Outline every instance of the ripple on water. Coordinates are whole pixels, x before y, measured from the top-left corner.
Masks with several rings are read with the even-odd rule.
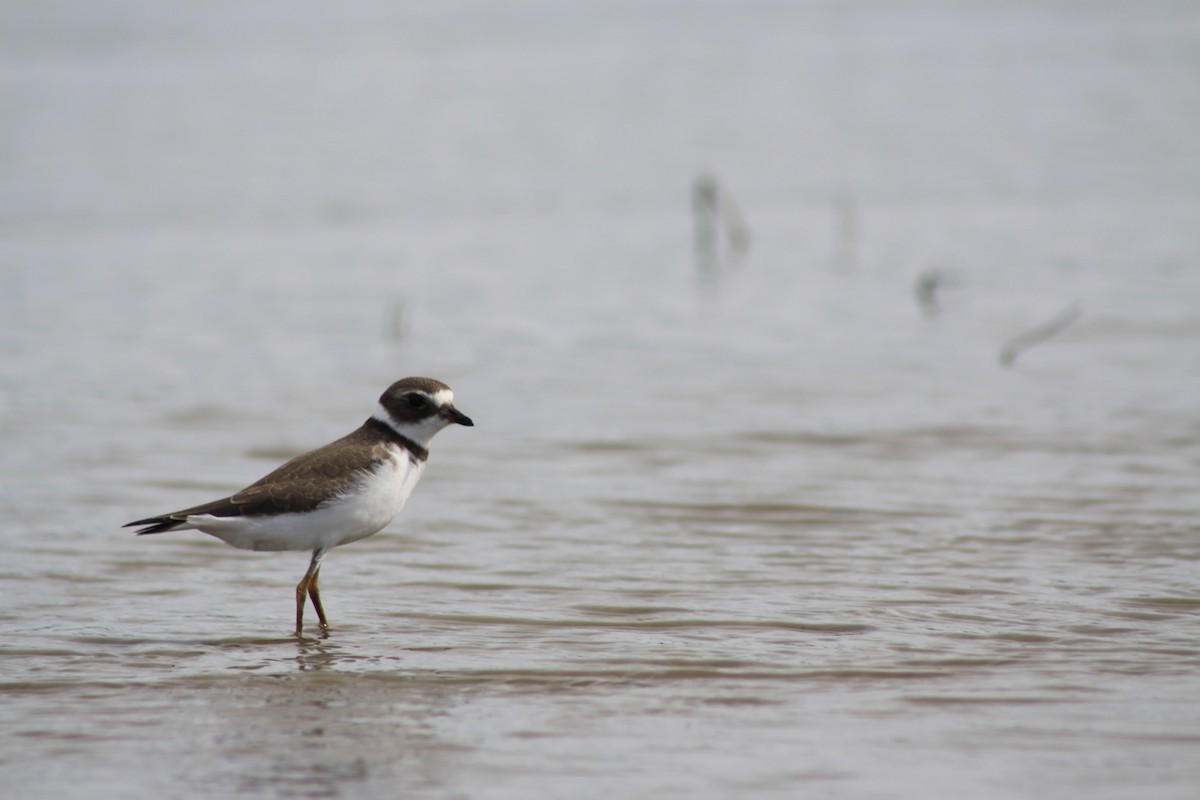
[[[592,628],[626,630],[664,630],[687,629],[716,630],[728,629],[769,630],[822,633],[862,633],[872,630],[872,626],[857,623],[809,622],[790,620],[683,619],[623,620],[619,622],[574,618],[545,618],[442,614],[410,611],[393,613],[392,616],[457,624],[547,628]]]

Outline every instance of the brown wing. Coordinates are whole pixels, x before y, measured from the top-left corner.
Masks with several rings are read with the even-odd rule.
[[[210,515],[218,517],[253,516],[280,513],[300,513],[312,511],[331,496],[351,489],[360,479],[364,469],[382,460],[384,454],[374,448],[375,443],[361,427],[342,439],[291,459],[264,477],[231,496],[174,512],[129,523],[124,527],[147,526],[139,535],[168,531],[182,524],[190,515]]]

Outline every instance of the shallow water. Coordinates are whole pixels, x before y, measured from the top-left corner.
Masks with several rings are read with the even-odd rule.
[[[367,2],[299,11],[268,2],[179,10],[135,2],[21,4],[3,29],[0,227],[0,436],[3,617],[0,779],[18,797],[1194,797],[1200,789],[1200,535],[1195,477],[1200,458],[1200,144],[1198,17],[1188,4],[820,4],[450,4],[415,12]],[[444,378],[478,426],[441,433],[410,507],[382,534],[331,553],[321,574],[330,636],[290,637],[292,591],[308,555],[240,553],[197,533],[131,538],[122,522],[217,497],[361,423],[388,382],[409,373]],[[748,254],[696,265],[689,190],[704,170],[735,196],[752,235]],[[1077,302],[1075,323],[1001,367],[1001,347]],[[947,276],[924,314],[913,287],[932,268]]]

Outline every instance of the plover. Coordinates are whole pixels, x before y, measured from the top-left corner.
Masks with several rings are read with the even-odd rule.
[[[237,548],[262,551],[311,550],[311,563],[296,589],[296,635],[301,636],[306,597],[311,599],[323,630],[329,628],[318,590],[318,574],[323,558],[331,548],[366,538],[384,528],[401,510],[424,470],[430,441],[436,433],[451,424],[473,426],[473,421],[454,407],[452,390],[445,384],[429,378],[411,377],[395,382],[381,395],[376,411],[361,427],[341,439],[291,459],[263,478],[228,497],[189,508],[128,523],[123,527],[140,527],[137,536],[176,530],[198,529]]]

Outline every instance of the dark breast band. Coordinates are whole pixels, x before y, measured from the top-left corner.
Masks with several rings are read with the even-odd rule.
[[[428,450],[407,437],[400,434],[384,422],[372,417],[366,421],[365,426],[380,435],[382,439],[392,442],[406,449],[414,461],[419,463],[427,461],[428,455]]]

